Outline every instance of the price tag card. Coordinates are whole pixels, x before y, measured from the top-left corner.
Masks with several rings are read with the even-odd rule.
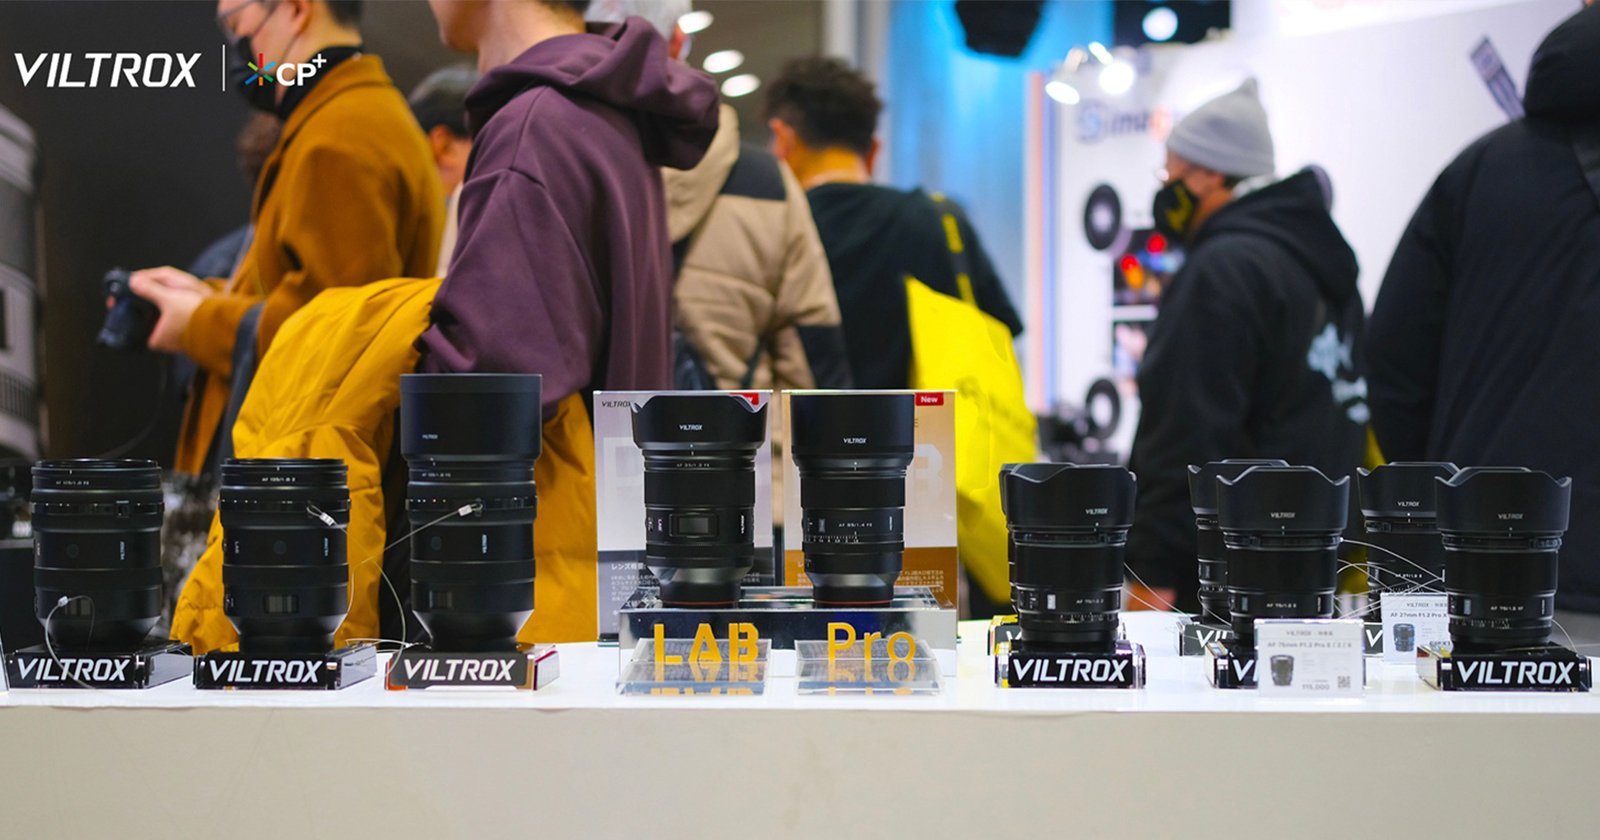
[[[1363,622],[1356,620],[1257,619],[1256,624],[1256,671],[1258,691],[1265,696],[1308,698],[1317,697],[1332,698],[1359,697],[1364,689],[1365,673]]]
[[[1442,593],[1414,593],[1400,594],[1384,593],[1381,604],[1384,636],[1386,641],[1383,658],[1386,663],[1414,665],[1418,650],[1431,644],[1449,642],[1447,596]]]

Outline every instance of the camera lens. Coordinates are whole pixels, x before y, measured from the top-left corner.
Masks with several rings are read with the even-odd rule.
[[[1236,478],[1218,477],[1218,521],[1223,537],[1231,620],[1236,639],[1245,649],[1254,648],[1254,621],[1258,618],[1325,618],[1333,616],[1337,571],[1337,555],[1348,513],[1350,479],[1346,475],[1334,482],[1312,466],[1259,466],[1248,468]]]
[[[1368,550],[1369,595],[1375,616],[1381,604],[1382,593],[1388,591],[1440,592],[1444,564],[1444,549],[1438,532],[1435,499],[1436,478],[1449,478],[1459,471],[1454,464],[1439,462],[1395,462],[1372,470],[1358,469],[1357,482],[1366,540],[1378,548]]]
[[[633,410],[633,436],[644,458],[644,500],[646,512],[646,564],[660,583],[662,603],[676,607],[733,606],[740,598],[740,582],[754,565],[755,456],[766,437],[766,406],[756,407],[740,396],[714,394],[670,394],[651,397]]]
[[[1217,525],[1217,478],[1222,475],[1231,479],[1253,466],[1288,466],[1287,462],[1276,459],[1227,459],[1188,467],[1191,503],[1196,523],[1199,590],[1198,595],[1204,616],[1221,623],[1229,622],[1226,583],[1226,563],[1221,532]]]
[[[1393,643],[1396,651],[1411,651],[1415,649],[1415,626],[1408,623],[1394,624],[1394,634]]]
[[[1275,686],[1284,687],[1289,686],[1292,682],[1294,666],[1294,656],[1281,654],[1272,656],[1269,663],[1271,678]]]
[[[1009,551],[1012,598],[1024,641],[1039,647],[1084,652],[1110,652],[1117,637],[1126,541],[1135,508],[1136,486],[1134,476],[1121,466],[1032,463],[1006,466],[1000,473],[1002,506],[1010,532]]]
[[[537,507],[533,467],[541,452],[541,377],[529,374],[410,374],[402,376],[401,425],[402,451],[409,465],[407,508],[411,529],[412,604],[431,636],[434,649],[453,652],[515,650],[515,636],[534,610],[534,523]]]
[[[348,611],[348,569],[346,541],[350,502],[345,462],[338,459],[229,459],[222,464],[218,507],[223,531],[224,612],[238,630],[241,651],[269,653],[317,653],[331,650],[334,633]]]
[[[1558,554],[1568,522],[1571,497],[1571,478],[1555,479],[1547,473],[1520,467],[1469,467],[1446,479],[1436,479],[1438,522],[1445,553],[1445,577],[1451,638],[1456,648],[1486,650],[1545,644],[1551,635],[1558,576]]]
[[[159,467],[154,461],[77,459],[39,462],[33,469],[33,499],[35,612],[53,642],[67,649],[135,649],[160,617],[162,604],[160,541],[163,507]],[[70,599],[57,609],[62,597]]]
[[[902,565],[906,472],[914,453],[914,394],[835,393],[790,395],[791,450],[801,480],[802,544],[806,572],[813,583],[813,598],[819,604],[841,606],[881,606],[889,603]]]
[[[112,308],[108,311],[96,340],[100,345],[122,352],[136,352],[144,350],[160,312],[154,304],[140,297],[131,290],[129,273],[121,269],[112,269],[103,278],[102,285],[105,296],[113,300]]]

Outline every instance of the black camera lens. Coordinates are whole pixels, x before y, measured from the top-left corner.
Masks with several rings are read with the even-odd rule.
[[[104,650],[136,648],[160,617],[162,605],[162,573],[160,563],[160,532],[164,508],[158,465],[151,460],[44,460],[33,467],[33,515],[35,612],[53,643],[68,649]]]
[[[1415,650],[1415,626],[1408,623],[1394,624],[1394,636],[1392,640],[1395,650],[1403,652]]]
[[[1009,551],[1012,598],[1024,641],[1038,647],[1083,652],[1110,652],[1114,647],[1118,629],[1126,540],[1132,523],[1137,491],[1134,476],[1122,466],[1031,463],[1006,466],[1000,473],[1002,506],[1010,532]]]
[[[791,394],[789,401],[791,420],[791,451],[801,480],[802,544],[806,572],[812,583],[815,603],[836,606],[882,606],[892,601],[894,584],[902,568],[906,472],[914,455],[915,409],[914,394],[836,393],[832,394]]]
[[[1233,478],[1253,466],[1288,466],[1287,462],[1276,459],[1227,459],[1188,467],[1191,503],[1196,523],[1199,590],[1198,594],[1203,616],[1221,623],[1229,622],[1226,582],[1226,563],[1221,532],[1217,525],[1217,477]]]
[[[1218,477],[1218,522],[1223,534],[1231,623],[1237,640],[1246,649],[1254,649],[1254,621],[1258,618],[1329,618],[1333,614],[1337,572],[1337,555],[1348,513],[1350,479],[1346,475],[1334,481],[1312,466],[1254,466],[1233,479]]]
[[[702,394],[666,394],[654,396],[633,409],[633,436],[644,458],[644,499],[646,514],[646,564],[660,583],[660,596],[664,605],[678,607],[725,607],[738,603],[742,580],[754,565],[755,455],[766,438],[766,409],[736,395]]]
[[[1269,663],[1270,675],[1274,685],[1280,687],[1286,687],[1292,683],[1294,667],[1294,659],[1293,655],[1279,654],[1271,657]]]
[[[1388,591],[1440,592],[1444,563],[1443,545],[1438,532],[1435,499],[1437,478],[1450,478],[1459,471],[1454,464],[1439,462],[1394,462],[1370,471],[1358,469],[1357,483],[1366,541],[1377,547],[1367,549],[1370,602],[1374,616],[1381,605],[1382,593]]]
[[[434,650],[455,652],[509,650],[534,607],[534,523],[537,503],[533,469],[541,451],[541,377],[531,374],[410,374],[402,376],[401,424],[402,452],[410,466],[406,508],[413,532],[411,566],[413,607],[431,636]]]
[[[1558,553],[1568,524],[1571,496],[1571,478],[1554,479],[1550,474],[1521,467],[1467,467],[1448,479],[1436,479],[1438,522],[1445,553],[1444,578],[1448,604],[1450,635],[1454,646],[1471,651],[1542,645],[1548,641],[1553,627],[1554,598],[1558,579]]]
[[[159,317],[159,310],[155,305],[131,291],[128,271],[113,268],[102,278],[103,294],[114,302],[108,311],[96,340],[100,345],[122,352],[135,352],[145,350],[150,336]]]
[[[319,653],[331,650],[334,633],[348,611],[348,568],[346,540],[350,504],[346,464],[340,459],[229,459],[222,464],[218,506],[223,532],[224,611],[237,629],[241,651],[268,653]]]

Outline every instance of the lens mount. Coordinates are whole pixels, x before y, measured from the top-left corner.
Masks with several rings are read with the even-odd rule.
[[[1024,641],[1039,648],[1086,652],[1110,652],[1117,637],[1127,533],[1132,524],[1137,492],[1133,474],[1118,466],[1051,463],[1008,464],[1000,473],[1001,500],[1010,533],[1008,549],[1013,600]]]
[[[33,469],[32,515],[35,555],[35,612],[56,646],[72,650],[126,650],[136,648],[161,616],[162,576],[160,562],[160,532],[164,508],[158,464],[145,460],[68,459],[39,462]]]
[[[1198,595],[1203,615],[1222,623],[1229,622],[1226,585],[1226,561],[1222,544],[1222,535],[1217,523],[1217,477],[1234,478],[1252,466],[1288,466],[1287,462],[1277,459],[1225,459],[1188,467],[1191,504],[1196,520],[1197,552],[1199,586]]]
[[[409,466],[406,508],[411,528],[412,606],[430,634],[434,650],[455,652],[515,650],[516,636],[534,609],[536,489],[533,469],[541,451],[541,377],[530,374],[411,374],[402,376],[400,441]]]
[[[1559,567],[1559,549],[1569,520],[1572,480],[1521,467],[1468,467],[1448,479],[1436,478],[1438,525],[1444,549],[1444,574],[1452,642],[1463,650],[1491,650],[1547,644],[1552,633]]]
[[[813,599],[819,604],[839,606],[881,606],[889,603],[902,566],[906,470],[913,459],[915,443],[915,402],[913,393],[838,393],[790,394],[791,451],[801,479],[802,541],[806,572],[813,584]]]
[[[1333,481],[1312,466],[1251,466],[1235,478],[1217,477],[1218,525],[1222,532],[1230,618],[1237,642],[1245,648],[1254,648],[1256,618],[1328,618],[1333,614],[1337,575],[1337,556],[1348,514],[1350,477],[1345,476]]]
[[[673,393],[652,396],[633,409],[633,435],[644,459],[644,498],[646,513],[646,565],[660,582],[662,603],[675,607],[728,607],[739,602],[742,580],[754,565],[755,493],[755,456],[767,438],[767,407],[733,394]]]

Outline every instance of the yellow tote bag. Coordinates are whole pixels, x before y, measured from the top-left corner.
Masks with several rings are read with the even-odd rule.
[[[958,496],[957,516],[959,555],[971,579],[995,601],[1009,602],[1008,535],[1000,505],[998,473],[1003,464],[1038,460],[1036,420],[1026,405],[1024,387],[1009,328],[978,308],[967,273],[958,270],[959,298],[944,295],[912,277],[905,279],[912,347],[911,387],[918,390],[956,390],[956,473]],[[954,231],[953,218],[948,217],[947,230]],[[959,240],[953,240],[952,251],[959,247]]]

